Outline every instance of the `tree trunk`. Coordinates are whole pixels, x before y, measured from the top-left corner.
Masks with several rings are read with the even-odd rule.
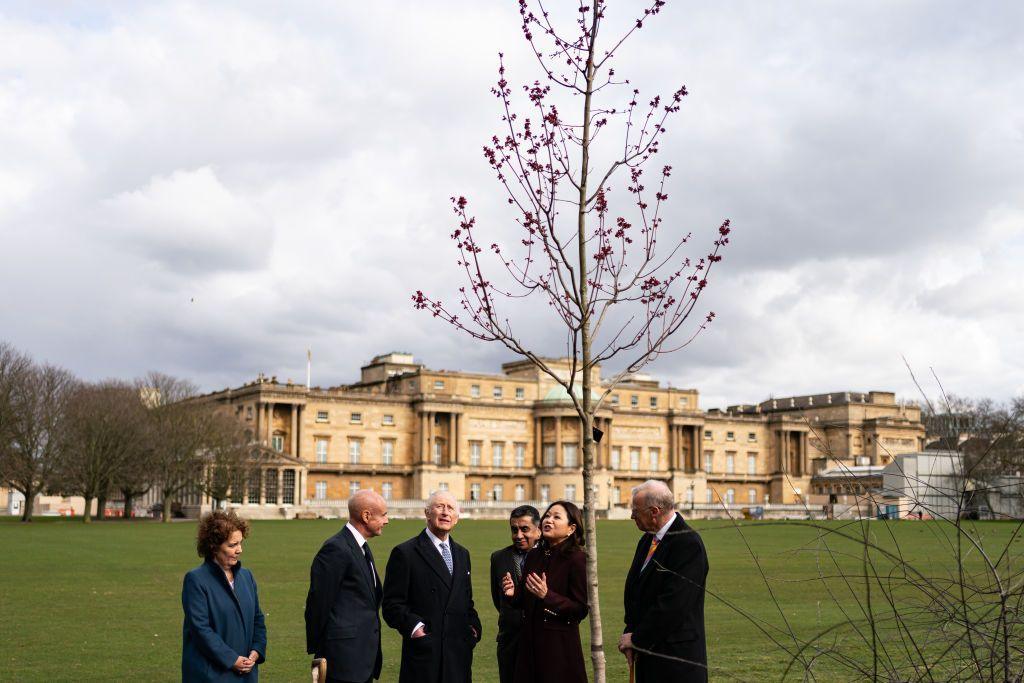
[[[591,654],[595,683],[603,683],[605,679],[606,656],[603,647],[603,628],[599,598],[597,521],[596,514],[597,504],[596,487],[593,470],[596,464],[595,447],[592,435],[593,416],[588,414],[582,425],[584,432],[584,463],[583,476],[584,498],[584,523],[586,538],[588,589],[588,600],[590,608]],[[584,393],[588,392],[590,381],[585,381]]]
[[[131,519],[132,515],[133,503],[133,494],[128,491],[123,491],[124,501],[123,512],[122,519]]]
[[[599,601],[598,548],[594,475],[595,460],[593,434],[593,409],[591,393],[591,342],[589,289],[586,275],[588,266],[587,239],[587,201],[589,166],[589,147],[591,140],[591,105],[595,75],[594,56],[600,12],[599,2],[593,1],[588,58],[586,68],[586,86],[583,107],[577,236],[578,250],[581,361],[582,383],[581,427],[583,431],[583,472],[585,540],[587,555],[588,600],[590,609],[591,653],[594,683],[606,683],[606,661],[603,645],[603,628]]]
[[[25,498],[24,506],[21,518],[21,522],[31,522],[33,517],[35,490],[28,486],[25,491],[21,491]]]
[[[163,498],[162,521],[166,523],[171,521],[171,507],[172,499],[169,493],[164,493]]]
[[[99,494],[97,498],[97,512],[96,516],[98,520],[103,521],[105,518],[105,511],[107,499],[108,494],[104,491]]]
[[[85,504],[82,522],[89,525],[92,521],[92,503],[93,499],[90,495],[85,498]]]

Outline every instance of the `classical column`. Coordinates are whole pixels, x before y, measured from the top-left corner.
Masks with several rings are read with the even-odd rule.
[[[266,437],[265,442],[268,446],[272,444],[273,428],[273,403],[268,402],[265,409],[267,414],[266,425]]]
[[[283,468],[278,468],[277,473],[277,497],[276,495],[277,504],[279,505],[283,504]]]
[[[453,412],[450,416],[448,443],[448,465],[454,464],[458,464],[459,422],[461,414]]]
[[[290,455],[297,458],[298,456],[298,405],[294,404],[291,404],[291,417],[290,440]]]
[[[800,447],[802,456],[803,468],[803,474],[806,475],[810,473],[809,450],[809,440],[807,432],[801,432]]]
[[[265,483],[265,471],[261,468],[258,472],[259,480],[259,490],[258,501],[260,505],[265,504],[266,500],[265,492],[266,488]]]
[[[603,418],[595,418],[596,426],[602,433],[602,438],[601,442],[595,444],[595,467],[602,468],[606,468],[609,460],[607,448],[608,447],[607,432],[607,419]]]
[[[420,463],[426,463],[428,460],[428,448],[427,444],[428,434],[428,429],[427,424],[428,414],[425,410],[421,412],[420,427]]]
[[[428,415],[428,419],[427,423],[428,427],[428,443],[427,462],[433,463],[433,452],[435,445],[436,438],[435,425],[435,421],[437,413],[435,411],[431,411]]]
[[[543,455],[543,417],[534,417],[535,426],[534,447],[535,459],[534,468],[538,468],[542,467],[543,463],[542,459]]]
[[[601,455],[602,461],[602,467],[607,468],[611,461],[611,418],[604,418],[601,422],[601,431],[605,432],[601,439],[601,446],[604,451]]]
[[[580,419],[578,430],[577,457],[577,464],[582,467],[583,460],[584,456],[583,452],[584,448],[584,431],[585,427],[584,422]],[[597,460],[597,452],[595,447],[595,460]]]
[[[561,463],[561,451],[562,447],[561,438],[561,426],[562,418],[558,414],[555,418],[555,463],[556,465]]]
[[[678,469],[679,461],[679,455],[676,450],[677,442],[676,435],[678,427],[670,422],[668,424],[668,454],[667,463],[669,471],[673,471]]]
[[[256,443],[260,444],[262,440],[263,406],[257,401],[254,407],[255,421],[255,429],[253,433],[253,437]]]

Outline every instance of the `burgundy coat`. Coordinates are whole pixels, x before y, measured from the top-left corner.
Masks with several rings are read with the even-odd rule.
[[[515,596],[514,602],[522,606],[524,614],[514,678],[515,683],[588,683],[579,633],[579,624],[588,614],[586,571],[586,554],[582,551],[552,551],[538,547],[528,553],[524,566],[524,577],[531,572],[546,573],[548,593],[542,601],[523,587],[521,593]]]

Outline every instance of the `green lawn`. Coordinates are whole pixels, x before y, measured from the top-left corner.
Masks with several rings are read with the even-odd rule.
[[[87,526],[75,521],[43,519],[28,525],[4,517],[0,525],[0,680],[174,680],[180,676],[181,619],[180,590],[182,575],[196,564],[193,523],[107,522]],[[779,680],[790,658],[763,633],[762,628],[791,647],[788,628],[804,639],[841,619],[838,605],[828,594],[861,590],[840,579],[819,577],[837,573],[829,555],[823,553],[820,532],[798,523],[696,522],[708,549],[711,568],[707,606],[708,647],[713,680]],[[304,639],[303,612],[310,560],[323,540],[335,532],[343,521],[255,521],[243,558],[257,579],[269,630],[269,661],[261,670],[266,681],[308,681]],[[610,681],[627,680],[624,659],[613,649],[622,625],[621,588],[638,534],[631,522],[600,523],[602,607]],[[877,541],[930,574],[943,575],[953,569],[948,542],[949,527],[935,522],[871,522],[866,525],[833,523],[828,529],[860,534],[865,527]],[[486,633],[473,662],[476,681],[497,681],[493,639],[496,615],[489,598],[487,563],[491,550],[508,542],[506,527],[499,521],[462,521],[453,536],[471,550],[474,566],[474,590]],[[383,565],[393,545],[419,532],[420,522],[395,520],[372,546]],[[383,681],[397,680],[400,645],[397,634],[386,628]],[[1006,544],[1014,528],[1011,524],[989,523],[977,527],[991,548]],[[831,546],[850,553],[837,561],[847,572],[859,568],[858,547],[829,535]],[[851,672],[830,671],[827,657],[817,666],[818,680],[857,679]],[[1024,555],[1024,541],[1011,540],[1011,557]],[[852,602],[839,596],[839,602],[850,609]],[[587,640],[589,622],[580,629]]]

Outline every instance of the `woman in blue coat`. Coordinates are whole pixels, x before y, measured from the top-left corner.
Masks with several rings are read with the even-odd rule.
[[[258,665],[265,661],[267,640],[264,616],[259,605],[256,584],[250,571],[241,567],[242,540],[248,535],[249,524],[233,512],[215,511],[203,516],[199,524],[197,547],[199,555],[205,558],[205,562],[185,575],[182,593],[184,615],[183,632],[182,679],[184,683],[224,681],[258,681]]]

